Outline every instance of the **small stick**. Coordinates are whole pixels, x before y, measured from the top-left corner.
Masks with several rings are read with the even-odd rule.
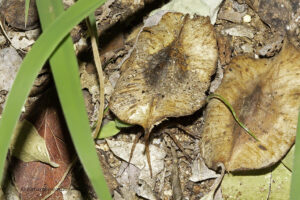
[[[51,192],[47,194],[47,195],[42,198],[42,200],[45,200],[55,193],[57,191],[59,187],[65,179],[66,177],[73,167],[78,159],[77,155],[68,166],[65,172],[58,183],[57,184],[51,191]]]
[[[132,158],[136,145],[138,141],[142,134],[140,131],[136,136],[134,140],[133,145],[131,149],[130,155],[128,163],[128,166]]]
[[[134,151],[136,147],[136,145],[138,141],[142,134],[140,131],[136,136],[134,140],[133,145],[132,145],[129,159],[127,163],[127,165],[122,172],[122,174],[125,170],[126,169],[128,168],[130,163],[133,156]]]
[[[100,130],[103,118],[104,104],[104,80],[103,72],[102,68],[101,61],[97,44],[97,38],[96,40],[97,35],[94,35],[97,33],[94,33],[91,26],[92,26],[89,19],[87,19],[86,22],[90,34],[94,61],[97,71],[98,75],[100,91],[99,94],[99,101],[100,101],[98,118],[95,130],[94,129],[93,135],[92,133],[94,139],[97,138],[98,135]]]
[[[26,50],[25,52],[23,49],[15,47],[14,45],[7,34],[5,30],[1,20],[0,21],[0,28],[4,36],[9,42],[14,49],[19,50],[23,53],[26,54]]]
[[[172,139],[174,142],[182,152],[187,159],[188,159],[191,163],[192,159],[185,151],[183,147],[180,143],[175,136],[176,135],[174,135],[170,133],[166,132]]]
[[[181,130],[183,131],[190,136],[195,139],[199,139],[199,136],[198,136],[190,130],[182,125],[177,123],[175,126]]]
[[[147,160],[149,167],[151,179],[153,177],[152,173],[152,169],[150,156],[149,143],[150,135],[150,131],[147,129],[145,129],[145,151],[147,159]]]

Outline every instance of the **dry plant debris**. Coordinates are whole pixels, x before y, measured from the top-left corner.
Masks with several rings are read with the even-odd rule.
[[[293,45],[286,41],[282,50],[278,55],[270,59],[260,59],[258,60],[242,56],[234,58],[231,63],[225,71],[224,78],[216,93],[228,100],[238,114],[239,118],[258,138],[260,142],[256,141],[245,132],[235,121],[227,107],[221,102],[215,99],[209,102],[205,115],[205,123],[202,134],[202,139],[200,145],[200,151],[208,167],[216,169],[219,162],[224,163],[227,171],[231,171],[257,169],[267,167],[275,163],[285,155],[295,141],[296,128],[298,111],[300,104],[300,63],[299,59],[300,53]]]
[[[135,150],[132,158],[130,162],[132,164],[141,170],[142,170],[139,178],[144,180],[148,182],[149,185],[149,167],[146,160],[146,156],[144,154],[145,149],[145,145],[141,144],[138,143]],[[106,140],[107,143],[114,154],[116,155],[120,158],[128,162],[130,157],[130,151],[132,147],[133,144],[131,143],[120,141]],[[161,149],[153,145],[150,145],[150,150],[157,153],[151,157],[151,159],[152,167],[154,176],[155,176],[163,170],[164,166],[163,158],[164,159],[166,155],[166,154],[163,149]]]
[[[38,161],[51,165],[53,167],[58,167],[60,166],[56,163],[51,161],[51,159],[44,138],[41,137],[38,132],[35,128],[29,121],[25,120],[22,121],[18,123],[12,138],[10,146],[10,150],[12,155],[17,158],[25,162]]]
[[[297,0],[276,0],[272,1],[264,0],[254,0],[253,3],[248,4],[255,9],[254,10],[259,14],[259,15],[262,20],[273,28],[279,30],[277,31],[282,31],[289,30],[288,25],[291,25],[292,19],[297,16],[296,15],[300,6],[299,5],[299,1]]]
[[[69,189],[71,184],[71,176],[70,172],[64,179],[64,177],[68,171],[73,159],[74,152],[71,140],[67,135],[68,131],[64,121],[62,112],[59,107],[57,96],[52,92],[46,92],[36,103],[31,113],[26,118],[34,124],[40,136],[44,138],[51,160],[59,165],[56,169],[48,164],[40,162],[24,162],[20,160],[14,159],[12,170],[13,180],[21,198],[24,199],[41,199],[46,196],[62,181],[62,182],[59,186],[60,190],[55,191],[54,194],[46,199],[62,199],[62,189]]]
[[[4,48],[0,50],[0,91],[4,90],[6,91],[10,91],[12,85],[15,78],[17,72],[22,62],[22,58],[20,57],[15,49],[11,47],[7,47],[9,48]]]
[[[172,0],[158,9],[153,11],[152,13],[156,13],[157,11],[158,10],[172,11],[179,12],[184,14],[188,14],[192,15],[196,14],[202,16],[207,16],[210,18],[211,24],[215,24],[220,5],[221,4],[223,0],[200,0],[196,1],[192,0]]]
[[[136,46],[129,59],[126,60],[122,67],[122,74],[116,85],[116,87],[110,101],[110,109],[115,113],[118,118],[127,123],[141,125],[145,130],[150,132],[153,127],[168,117],[175,117],[189,115],[200,109],[205,102],[205,91],[209,88],[211,75],[215,72],[217,57],[217,51],[215,35],[211,24],[208,18],[196,16],[191,19],[189,15],[185,15],[178,13],[167,13],[162,18],[158,25],[151,27],[146,27],[140,34]]]
[[[25,30],[30,30],[35,28],[39,25],[38,22],[39,22],[37,10],[35,2],[35,0],[31,0],[30,2],[28,14],[27,24],[25,26],[25,0],[4,0],[3,3],[0,8],[0,14],[3,15],[7,23],[13,27],[18,29]]]
[[[127,123],[140,125],[145,129],[146,152],[149,165],[150,173],[152,175],[149,150],[149,136],[153,127],[168,117],[175,117],[189,115],[200,109],[205,102],[205,94],[210,84],[210,78],[215,71],[217,59],[217,52],[216,41],[213,27],[210,23],[209,18],[201,17],[196,15],[192,18],[188,15],[170,12],[163,15],[159,23],[151,27],[144,27],[139,34],[135,47],[130,56],[123,64],[121,70],[123,72],[116,85],[115,90],[110,99],[110,109],[118,118]]]

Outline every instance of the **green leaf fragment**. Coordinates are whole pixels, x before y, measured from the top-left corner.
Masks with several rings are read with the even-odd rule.
[[[113,121],[109,121],[107,124],[103,125],[101,129],[100,130],[100,134],[98,135],[98,139],[101,139],[113,136],[120,132],[120,131],[119,127],[118,129],[115,122]]]
[[[229,174],[226,174],[224,177],[221,187],[222,187],[222,193],[224,200],[234,200],[238,199],[257,200],[266,200],[268,196],[270,179],[271,178],[271,174],[267,174],[252,176],[253,175],[245,176],[241,176]]]
[[[252,171],[251,175],[240,175],[226,174],[224,178],[221,186],[222,188],[222,192],[224,200],[234,200],[238,199],[257,200],[267,200],[265,199],[274,200],[289,200],[289,191],[291,179],[291,172],[281,163],[275,168],[271,171],[263,173],[259,173],[255,174]]]
[[[123,122],[117,118],[115,120],[115,124],[117,128],[118,126],[119,130],[121,128],[126,128],[131,127],[134,125]]]
[[[293,168],[293,161],[294,157],[295,145],[292,146],[292,147],[282,161],[281,161],[285,167],[287,167],[291,172]]]
[[[25,162],[40,161],[48,164],[52,166],[53,167],[59,167],[59,165],[51,160],[50,157],[44,138],[41,137],[36,129],[31,123],[26,120],[22,120],[24,121],[18,123],[14,133],[12,139],[10,146],[11,152],[12,150],[12,155],[16,157]]]
[[[299,198],[300,194],[299,186],[300,184],[300,148],[299,144],[300,144],[299,140],[300,136],[300,112],[299,110],[298,118],[296,138],[295,149],[294,155],[293,168],[292,181],[290,193],[291,200],[296,200]]]
[[[100,139],[101,139],[113,136],[119,133],[121,128],[126,128],[134,126],[121,121],[117,118],[116,117],[114,121],[110,121],[106,124],[101,127],[100,132],[97,138]],[[105,112],[109,109],[105,109],[105,111],[103,112]]]
[[[289,200],[289,195],[291,180],[291,176],[292,174],[289,169],[288,169],[282,164],[280,164],[272,173],[272,177],[270,191],[269,200]]]

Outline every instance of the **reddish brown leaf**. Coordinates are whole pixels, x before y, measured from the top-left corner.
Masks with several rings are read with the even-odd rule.
[[[20,160],[14,159],[13,175],[16,187],[20,193],[22,199],[26,200],[40,199],[51,192],[52,189],[59,183],[66,171],[74,156],[74,152],[72,144],[70,140],[69,135],[59,104],[57,97],[54,91],[51,91],[46,93],[32,106],[31,111],[25,118],[34,124],[41,136],[45,139],[51,160],[59,164],[59,168],[54,168],[47,164],[39,162],[30,162],[26,163]],[[71,182],[71,176],[69,174],[62,183],[58,189],[69,189]],[[49,199],[62,199],[61,191],[57,190]]]

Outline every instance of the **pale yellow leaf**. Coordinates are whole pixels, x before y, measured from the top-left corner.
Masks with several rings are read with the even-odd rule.
[[[17,126],[13,135],[12,141],[10,147],[13,156],[14,156],[25,162],[40,161],[48,164],[54,167],[60,166],[56,163],[51,161],[47,147],[44,139],[39,135],[37,130],[36,129],[29,121],[25,120],[23,120],[17,124]]]

